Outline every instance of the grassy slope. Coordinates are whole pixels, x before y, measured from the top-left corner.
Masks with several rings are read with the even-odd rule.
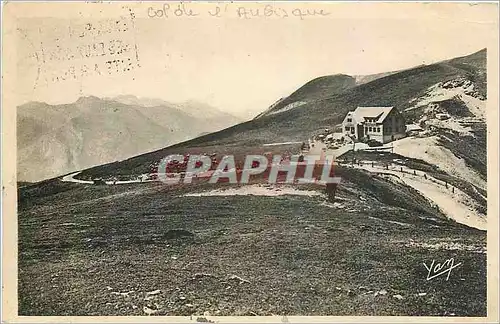
[[[268,113],[275,112],[294,102],[303,100],[312,101],[339,94],[355,86],[355,78],[351,76],[339,74],[340,75],[325,76],[319,77],[308,82],[273,107]]]
[[[216,315],[433,315],[484,316],[486,312],[486,254],[476,252],[485,249],[487,234],[449,221],[413,190],[355,170],[338,169],[338,174],[345,179],[339,193],[344,209],[333,208],[323,204],[324,197],[178,197],[183,191],[207,189],[203,186],[167,190],[159,184],[107,186],[85,186],[51,180],[19,189],[19,309],[21,315],[143,315],[142,307],[160,308],[158,314],[175,315],[200,315],[207,311]],[[177,145],[123,161],[87,170],[85,176],[149,172],[150,164],[172,153],[197,152],[236,153],[240,155],[262,149],[260,143],[305,139],[318,129],[338,122],[346,112],[358,105],[387,104],[405,107],[408,101],[433,84],[468,72],[454,64],[444,63],[408,70],[348,89],[289,112],[260,118]],[[449,282],[442,277],[427,281],[423,262],[441,262],[452,257],[463,264],[451,274]],[[172,240],[170,230],[187,230],[194,235]],[[145,292],[161,288],[161,293],[150,300],[145,300]],[[423,247],[422,244],[446,244],[452,249]],[[380,296],[365,292],[386,289],[389,294]],[[227,277],[233,274],[250,281],[242,283]],[[113,295],[113,291],[130,292],[129,297]],[[297,150],[295,146],[272,149],[278,151]],[[403,300],[392,298],[396,294],[403,296]],[[207,272],[213,276],[196,276]],[[426,296],[415,296],[424,291]]]
[[[92,178],[97,176],[106,177],[112,175],[136,175],[154,171],[150,166],[152,162],[156,162],[171,154],[201,154],[205,153],[209,154],[216,153],[219,161],[223,155],[233,155],[236,162],[245,160],[246,155],[255,154],[261,155],[265,153],[282,154],[288,153],[297,154],[300,152],[300,144],[289,144],[269,147],[260,146],[244,147],[236,145],[229,145],[221,146],[217,145],[193,147],[177,145],[164,149],[123,161],[100,166],[83,171],[77,178],[81,179]]]
[[[464,57],[455,58],[445,62],[446,63],[462,70],[467,71],[467,77],[471,79],[475,84],[479,93],[486,97],[487,97],[487,79],[486,56],[486,48],[480,51]]]
[[[338,171],[345,179],[339,193],[342,210],[323,205],[324,197],[177,197],[184,192],[212,188],[207,184],[196,187],[168,189],[156,184],[109,186],[91,186],[49,181],[21,189],[19,208],[19,315],[143,315],[142,307],[159,308],[159,315],[201,315],[207,310],[213,315],[428,315],[484,316],[486,312],[486,254],[476,252],[485,248],[487,234],[446,220],[421,197],[408,188],[393,185],[360,171],[347,169]],[[448,282],[442,277],[427,281],[423,262],[440,262],[452,257],[463,265],[453,271]],[[471,250],[430,249],[417,244],[470,245]],[[193,236],[172,238],[172,229],[189,231]],[[161,293],[150,300],[145,300],[146,292],[160,289]],[[374,291],[387,290],[387,295],[374,296]],[[232,274],[249,281],[240,283],[239,279],[230,279]],[[132,291],[128,297],[111,294]],[[394,299],[395,293],[404,296],[403,300]],[[426,296],[416,296],[425,291]]]
[[[441,137],[440,144],[449,149],[458,157],[464,159],[469,166],[480,173],[486,180],[487,176],[487,146],[486,148],[487,134],[486,125],[476,124],[472,124],[471,127],[473,130],[474,136],[469,135],[467,136],[462,136],[453,131],[439,130]]]
[[[393,153],[379,153],[358,151],[354,153],[350,151],[340,157],[343,161],[351,161],[354,157],[358,160],[386,162],[393,163],[394,158],[402,161],[401,164],[413,169],[422,171],[441,181],[446,182],[458,188],[466,193],[481,206],[483,206],[480,212],[486,214],[487,201],[480,195],[486,196],[487,192],[480,188],[474,186],[465,179],[463,179],[450,175],[444,171],[439,169],[440,166],[432,165],[422,160],[409,158]]]

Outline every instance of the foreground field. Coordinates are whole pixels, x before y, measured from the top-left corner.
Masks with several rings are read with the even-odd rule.
[[[486,316],[486,233],[450,221],[428,207],[413,191],[386,185],[382,179],[370,179],[365,173],[353,170],[349,181],[342,185],[337,203],[327,203],[320,188],[304,187],[299,190],[320,190],[320,194],[282,195],[247,195],[195,195],[215,189],[213,185],[201,184],[196,187],[167,188],[160,184],[151,183],[114,186],[97,186],[51,181],[21,189],[19,207],[19,315],[183,315],[187,316],[234,315],[401,315]],[[426,281],[428,273],[423,263],[442,262],[451,258],[462,265],[452,270],[448,281],[446,274]],[[370,181],[369,189],[360,189],[359,183]],[[265,188],[271,192],[284,188]]]

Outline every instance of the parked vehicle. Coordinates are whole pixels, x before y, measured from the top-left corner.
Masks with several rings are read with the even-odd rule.
[[[383,146],[383,143],[380,142],[373,139],[371,139],[366,142],[366,144],[370,147],[376,147]]]
[[[106,185],[106,182],[101,178],[97,178],[92,180],[94,185]]]

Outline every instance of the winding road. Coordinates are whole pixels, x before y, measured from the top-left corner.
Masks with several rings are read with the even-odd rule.
[[[450,218],[465,225],[483,230],[487,229],[487,221],[485,216],[480,215],[477,211],[478,204],[473,200],[464,192],[456,187],[452,189],[450,186],[443,185],[441,180],[436,179],[429,175],[419,170],[415,170],[401,165],[385,167],[376,165],[376,161],[365,161],[360,165],[358,164],[350,165],[351,167],[368,171],[375,174],[395,175],[398,180],[392,179],[392,181],[397,181],[406,185],[418,191],[432,203],[434,204]],[[322,142],[309,140],[310,150],[306,153],[311,155],[332,156],[336,157],[352,149],[352,145],[346,145],[336,150],[326,149],[326,145]],[[104,181],[108,185],[115,185],[137,183],[161,181],[157,179],[147,179],[148,174],[144,174],[133,180],[117,181]],[[94,184],[94,181],[75,179],[74,177],[81,173],[80,171],[62,177],[61,181],[83,184]],[[208,173],[203,176],[210,176]]]

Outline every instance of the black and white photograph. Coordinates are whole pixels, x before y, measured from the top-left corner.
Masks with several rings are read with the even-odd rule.
[[[498,321],[498,3],[338,2],[41,2],[3,2],[2,61],[3,318],[13,322],[49,318],[54,322],[66,322],[77,316],[91,321],[155,320],[191,323],[338,321],[368,316],[393,321],[418,318]]]

